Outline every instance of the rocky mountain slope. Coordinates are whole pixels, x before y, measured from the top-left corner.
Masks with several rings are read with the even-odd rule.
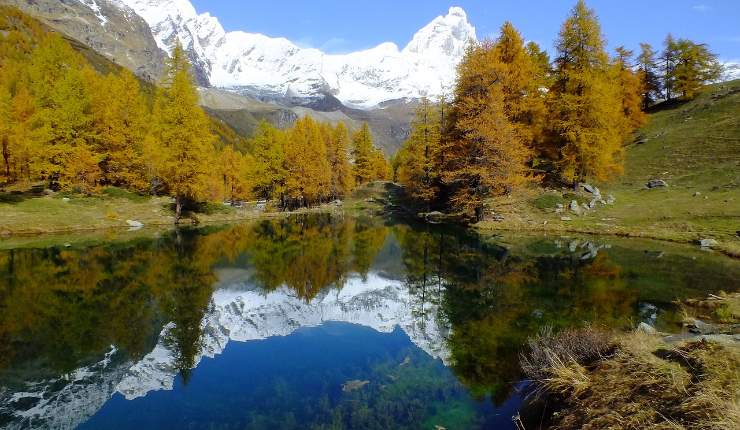
[[[117,0],[0,0],[0,4],[12,5],[43,22],[50,27],[88,46],[116,63],[133,71],[139,76],[148,80],[155,80],[161,75],[167,54],[158,47],[147,23],[130,8]]]
[[[315,100],[331,94],[346,106],[367,109],[388,101],[407,98],[434,97],[449,89],[454,82],[456,66],[463,56],[466,45],[476,39],[475,28],[468,22],[465,10],[453,6],[445,16],[439,16],[415,34],[410,42],[402,49],[392,43],[384,43],[367,50],[341,55],[326,54],[317,49],[301,48],[284,38],[272,38],[261,34],[242,32],[226,32],[216,18],[207,13],[199,14],[188,0],[120,0],[145,19],[150,26],[160,48],[170,53],[179,39],[189,53],[201,82],[270,100],[302,98]]]

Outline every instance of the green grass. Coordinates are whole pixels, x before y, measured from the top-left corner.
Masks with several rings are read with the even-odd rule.
[[[483,222],[480,227],[484,229],[574,231],[646,237],[684,242],[691,242],[703,238],[714,238],[720,242],[720,248],[728,254],[740,256],[740,240],[736,235],[740,227],[740,80],[707,86],[695,100],[658,107],[650,115],[650,122],[635,134],[635,141],[647,140],[642,144],[628,143],[625,149],[625,174],[610,183],[596,183],[604,196],[611,194],[617,199],[614,205],[601,206],[581,216],[567,212],[560,214],[554,212],[556,203],[568,203],[573,196],[567,189],[551,191],[531,190],[521,195],[492,200],[492,208],[506,217],[505,223]],[[644,185],[651,179],[664,179],[668,184],[668,188],[648,190]],[[571,221],[561,221],[562,216],[571,217]],[[581,201],[586,197],[580,196],[577,200]]]

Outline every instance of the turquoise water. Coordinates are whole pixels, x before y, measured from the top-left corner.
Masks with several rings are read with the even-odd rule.
[[[680,330],[677,299],[739,288],[740,263],[711,252],[652,242],[599,238],[520,236],[485,238],[457,229],[387,223],[377,218],[360,219],[319,215],[267,221],[230,227],[174,232],[155,237],[96,245],[0,251],[0,428],[148,429],[157,428],[271,429],[514,428],[511,418],[519,412],[526,389],[517,361],[527,339],[544,326],[565,327],[591,324],[628,330],[643,320],[664,330]]]

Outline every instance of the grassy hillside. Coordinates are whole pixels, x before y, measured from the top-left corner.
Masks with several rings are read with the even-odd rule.
[[[625,174],[612,183],[597,184],[604,196],[612,194],[616,200],[613,205],[601,205],[580,215],[567,211],[558,214],[555,207],[559,203],[567,206],[571,200],[588,201],[589,195],[565,189],[548,190],[536,189],[517,197],[496,199],[491,202],[491,209],[505,217],[503,222],[483,222],[482,229],[533,229],[549,231],[574,231],[615,234],[683,241],[694,241],[701,238],[713,238],[721,242],[721,248],[732,254],[740,254],[740,240],[736,235],[740,227],[740,80],[708,86],[696,99],[689,102],[659,105],[650,113],[650,123],[636,133],[634,141],[625,146]],[[663,179],[669,186],[664,188],[647,189],[645,185],[650,179]]]

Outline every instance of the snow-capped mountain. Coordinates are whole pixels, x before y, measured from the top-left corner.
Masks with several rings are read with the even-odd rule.
[[[117,0],[130,7],[148,23],[159,46],[170,53],[178,40],[189,53],[199,79],[213,86],[232,89],[262,96],[289,97],[320,97],[326,94],[331,94],[347,105],[364,108],[371,108],[385,101],[405,98],[434,97],[449,89],[454,83],[456,66],[464,54],[466,45],[472,40],[476,40],[475,28],[468,22],[466,12],[460,7],[451,7],[447,15],[438,17],[415,34],[409,44],[402,49],[392,43],[384,43],[367,50],[341,55],[326,54],[317,49],[301,48],[285,38],[272,38],[261,34],[242,32],[225,32],[218,19],[207,13],[199,14],[188,0]]]
[[[722,76],[721,81],[729,81],[733,80],[740,79],[740,59],[735,61],[728,61],[723,63],[723,67],[724,71]]]
[[[349,279],[341,290],[330,290],[308,303],[286,287],[267,294],[247,281],[230,281],[213,294],[208,312],[201,323],[202,330],[201,349],[194,361],[195,367],[205,357],[220,355],[230,341],[245,342],[276,336],[287,336],[299,328],[317,326],[327,321],[346,322],[366,326],[387,334],[397,326],[406,332],[411,341],[434,358],[449,362],[449,353],[445,341],[450,331],[435,318],[437,309],[429,303],[425,316],[416,316],[411,312],[416,300],[401,281],[387,279],[371,272],[365,280],[355,276]],[[87,421],[115,394],[119,393],[129,400],[144,396],[149,392],[172,389],[178,370],[175,363],[175,357],[166,340],[174,325],[168,324],[161,330],[156,347],[141,360],[135,363],[125,358],[113,347],[100,361],[76,370],[57,379],[28,382],[20,389],[4,390],[0,386],[0,417],[4,418],[3,429],[47,428],[72,429]]]

